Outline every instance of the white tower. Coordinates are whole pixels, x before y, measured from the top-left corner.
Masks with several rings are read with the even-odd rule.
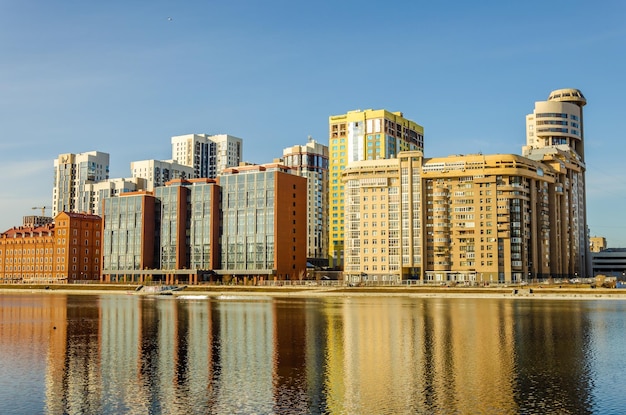
[[[61,212],[93,212],[97,209],[88,185],[109,179],[109,154],[96,151],[88,152],[75,154],[71,153],[61,154],[54,161],[54,182],[52,198],[52,216],[54,217]]]
[[[298,145],[283,149],[283,164],[293,169],[299,176],[306,177],[308,181],[307,190],[307,258],[324,259],[328,257],[328,156],[328,147],[310,138],[306,145]]]
[[[523,148],[523,155],[529,158],[551,166],[558,172],[556,190],[560,196],[561,214],[553,219],[551,244],[565,244],[568,248],[568,254],[561,259],[562,267],[559,273],[575,276],[587,277],[591,271],[586,215],[586,198],[583,111],[587,101],[579,89],[560,89],[551,92],[547,101],[536,102],[533,113],[526,116],[526,144]]]
[[[193,167],[194,171],[194,178],[214,178],[226,168],[238,166],[242,159],[243,145],[243,139],[225,134],[211,136],[204,134],[187,134],[189,135],[175,136],[171,138],[172,150],[172,159],[183,165]]]

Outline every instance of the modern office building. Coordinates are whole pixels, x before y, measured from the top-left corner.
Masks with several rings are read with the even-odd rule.
[[[536,102],[533,113],[526,116],[526,144],[523,148],[523,155],[533,160],[540,161],[557,172],[557,184],[560,206],[554,210],[552,221],[551,243],[566,245],[563,257],[559,258],[561,273],[568,274],[588,275],[591,271],[591,262],[589,252],[588,231],[586,217],[586,200],[583,107],[586,103],[586,99],[578,89],[559,89],[551,92],[547,101]]]
[[[229,167],[237,167],[242,160],[243,148],[243,139],[225,134],[216,135],[198,134],[187,134],[189,135],[175,136],[171,138],[172,150],[172,159],[182,164],[194,168],[194,174],[189,178],[215,178],[220,172]]]
[[[328,254],[328,147],[310,138],[305,145],[298,145],[283,149],[282,163],[286,166],[290,167],[295,174],[306,178],[308,182],[307,199],[307,257],[311,263],[327,263]]]
[[[219,267],[220,245],[219,247],[220,190],[214,179],[199,178],[188,180],[174,180],[161,187],[155,188],[155,196],[158,201],[160,208],[157,219],[160,232],[158,240],[159,246],[159,263],[164,280],[169,283],[186,281],[191,284],[196,284],[201,281],[211,280],[215,274],[215,269]]]
[[[97,208],[87,185],[109,179],[109,154],[96,151],[76,154],[68,153],[59,155],[54,161],[54,173],[52,197],[52,217],[56,216],[60,212],[96,212]]]
[[[220,243],[220,202],[221,190],[214,179],[200,179],[188,180],[188,186],[190,190],[189,229],[189,269],[196,271],[196,278],[200,281],[212,280],[216,270],[220,265],[221,248]]]
[[[123,281],[144,282],[150,279],[154,269],[159,267],[157,242],[158,238],[157,222],[155,216],[158,210],[155,197],[151,194],[146,192],[128,192],[115,196],[110,196],[103,199],[103,260],[101,280],[105,282],[118,282]]]
[[[54,218],[54,223],[35,227],[14,227],[0,235],[0,281],[7,283],[65,283],[98,281],[101,268],[101,217],[94,215],[62,212]]]
[[[343,171],[349,163],[365,160],[390,159],[395,157],[402,151],[423,151],[424,145],[423,127],[410,120],[406,119],[401,112],[391,112],[384,110],[369,110],[357,110],[329,117],[329,218],[329,258],[333,266],[342,266],[344,262],[344,187],[341,176]]]
[[[145,184],[143,189],[136,189],[151,191],[160,186],[164,186],[169,181],[177,179],[188,179],[194,177],[194,168],[180,163],[174,160],[166,160],[166,161],[150,159],[150,160],[135,161],[130,163],[131,174],[133,178],[141,178],[145,180]]]
[[[592,273],[587,276],[592,277],[601,276],[614,277],[620,281],[626,281],[626,248],[608,248],[601,251],[591,253],[592,259]]]
[[[145,192],[126,193],[118,197],[105,198],[104,223],[104,258],[103,281],[116,281],[180,283],[196,284],[201,281],[211,280],[219,266],[219,188],[214,179],[176,179],[156,188],[153,194]]]
[[[307,180],[292,173],[290,168],[279,164],[268,164],[264,165],[252,165],[226,169],[218,178],[222,193],[222,208],[221,259],[220,274],[234,277],[271,278],[295,280],[304,278],[306,272],[307,222]]]
[[[216,179],[175,180],[154,189],[154,195],[129,193],[104,200],[104,281],[161,281],[165,283],[187,283],[191,284],[223,278],[267,279],[272,278],[297,280],[304,277],[306,269],[306,246],[307,180],[292,173],[288,167],[279,164],[251,165],[227,169]]]
[[[159,243],[159,250],[160,268],[170,274],[174,272],[168,272],[186,268],[189,261],[189,255],[187,239],[187,230],[189,226],[188,218],[189,214],[189,189],[185,186],[180,186],[180,182],[173,186],[160,186],[155,189],[155,197],[160,201],[160,215],[158,218],[160,232]]]

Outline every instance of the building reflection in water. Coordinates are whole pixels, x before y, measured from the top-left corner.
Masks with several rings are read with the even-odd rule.
[[[590,407],[585,396],[592,387],[589,377],[584,371],[589,328],[585,326],[582,310],[559,311],[552,313],[541,310],[532,314],[532,320],[519,314],[520,303],[515,301],[462,299],[420,300],[409,302],[405,299],[387,299],[382,303],[374,299],[356,297],[340,303],[341,313],[331,302],[328,307],[328,365],[326,375],[326,396],[331,413],[358,413],[371,412],[408,413],[465,412],[472,408],[484,412],[518,413],[521,408],[554,408],[554,396],[546,384],[560,390],[563,399],[556,406],[565,410]],[[564,361],[550,351],[546,354],[541,353],[541,344],[546,336],[574,336],[566,351],[568,367],[552,371],[553,378],[541,387],[528,388],[528,382],[533,375],[542,372],[541,366]],[[549,332],[533,339],[535,346],[528,351],[527,324],[542,324],[550,328]],[[567,402],[567,395],[577,395],[577,399]],[[558,315],[560,321],[552,321]]]
[[[214,332],[215,342],[213,349],[215,356],[214,376],[211,386],[213,398],[208,412],[215,413],[271,413],[273,404],[271,400],[275,375],[275,325],[272,301],[252,301],[248,302],[224,301],[216,303],[214,310],[219,316],[219,325]]]
[[[4,294],[0,296],[0,413],[63,413],[56,408],[62,408],[63,386],[61,382],[66,372],[64,364],[67,330],[66,320],[67,306],[66,296],[39,296],[35,302],[31,296],[20,294],[16,295]]]
[[[36,393],[19,407],[34,412],[59,413],[185,413],[406,413],[467,412],[469,408],[486,413],[574,412],[585,413],[593,411],[592,328],[586,303],[480,299],[427,299],[359,297],[322,299],[192,300],[116,295],[92,296],[37,295],[29,296],[4,296],[0,313],[0,362],[4,371],[18,368],[35,379],[41,370],[40,407]]]
[[[590,367],[595,357],[591,356],[591,336],[593,332],[588,316],[585,312],[585,302],[563,302],[548,305],[544,302],[534,302],[512,303],[514,324],[516,368],[514,388],[516,404],[523,413],[540,411],[549,402],[553,412],[568,413],[593,413],[593,405],[591,393],[593,381]]]

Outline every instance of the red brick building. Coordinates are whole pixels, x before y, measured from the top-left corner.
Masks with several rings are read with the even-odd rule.
[[[0,283],[65,283],[98,281],[101,268],[101,255],[102,221],[100,217],[95,215],[62,212],[55,217],[54,223],[35,227],[14,227],[0,234]]]

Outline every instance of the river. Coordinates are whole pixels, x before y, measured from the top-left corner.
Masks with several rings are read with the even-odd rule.
[[[541,300],[522,298],[420,298],[375,296],[311,298],[157,296],[147,297],[124,294],[89,295],[34,293],[0,294],[0,414],[440,414],[626,414],[626,365],[623,351],[626,340],[626,300]]]

